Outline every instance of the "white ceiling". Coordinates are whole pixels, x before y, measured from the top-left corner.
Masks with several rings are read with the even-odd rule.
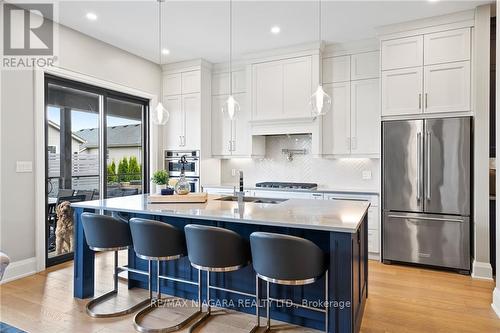
[[[59,1],[59,22],[67,26],[132,53],[158,63],[158,5],[156,1],[145,0],[141,1]],[[234,0],[233,5],[233,49],[235,59],[241,54],[293,45],[317,40],[318,30],[318,1],[242,1]],[[226,61],[228,57],[229,37],[229,1],[178,1],[168,0],[163,5],[164,10],[163,15],[164,46],[170,50],[170,55],[164,57],[163,62],[172,62],[197,58],[203,58],[213,63]],[[426,0],[420,1],[331,1],[323,0],[323,40],[328,43],[343,42],[375,37],[375,27],[427,17],[435,16],[473,8],[492,1],[444,1],[430,2]],[[281,33],[277,35],[270,34],[270,28],[274,25],[281,26]],[[99,18],[95,21],[89,21],[85,16],[87,12],[94,12]]]

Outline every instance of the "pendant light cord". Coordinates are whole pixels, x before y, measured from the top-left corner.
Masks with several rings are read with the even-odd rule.
[[[159,53],[159,64],[162,72],[163,72],[162,67],[162,4],[163,0],[158,0],[158,23],[159,37],[158,41]],[[161,74],[160,79],[160,92],[159,103],[161,103],[163,98],[163,84],[162,75]]]
[[[322,35],[322,1],[320,0],[318,0],[318,23],[319,21],[318,30],[318,35],[319,47],[321,51],[321,45],[322,39],[321,41]],[[319,85],[322,86],[322,70],[320,65],[319,81]]]
[[[229,51],[229,74],[230,92],[231,97],[232,95],[232,0],[230,0],[229,3]]]

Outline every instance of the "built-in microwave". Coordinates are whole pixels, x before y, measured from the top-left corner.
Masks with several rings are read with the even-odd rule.
[[[197,177],[186,177],[186,179],[190,185],[190,192],[192,193],[196,193],[200,192],[200,185],[199,178]],[[169,177],[172,179],[177,179],[181,178],[176,176],[174,177]]]
[[[182,165],[179,160],[184,156],[186,157],[187,164],[185,164],[185,177],[199,177],[200,175],[199,169],[200,159],[199,157],[200,153],[199,151],[179,151],[165,150],[165,168],[169,173],[170,177],[176,177],[180,176],[181,172]]]

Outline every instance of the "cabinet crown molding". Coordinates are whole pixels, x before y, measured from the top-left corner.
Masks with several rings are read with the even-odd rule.
[[[380,40],[386,40],[429,33],[474,26],[475,9],[471,9],[450,14],[426,18],[400,23],[376,27],[375,30],[377,35]]]
[[[196,59],[178,62],[172,63],[168,63],[161,66],[162,68],[163,74],[171,74],[204,69],[212,70],[212,63],[200,58],[201,59]]]

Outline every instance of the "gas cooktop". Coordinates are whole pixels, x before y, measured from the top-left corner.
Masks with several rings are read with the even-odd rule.
[[[295,189],[308,190],[312,190],[316,189],[318,185],[314,183],[304,183],[282,182],[261,182],[256,184],[256,187],[260,188],[264,188],[285,189]]]

